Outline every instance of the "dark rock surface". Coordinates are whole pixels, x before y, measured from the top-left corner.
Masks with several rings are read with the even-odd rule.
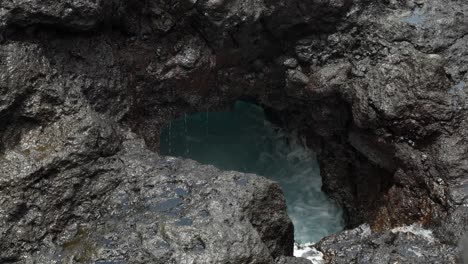
[[[292,230],[278,186],[258,176],[222,172],[192,162],[157,156],[159,129],[169,120],[185,112],[213,110],[227,107],[238,98],[252,100],[261,105],[285,127],[299,130],[318,154],[325,191],[345,208],[348,227],[353,228],[367,222],[373,232],[349,231],[323,240],[317,247],[330,263],[370,263],[398,258],[401,263],[454,263],[457,253],[456,246],[468,227],[467,197],[468,193],[467,91],[468,77],[468,2],[452,0],[370,1],[366,0],[288,1],[227,0],[135,1],[104,0],[48,1],[3,0],[0,4],[0,262],[47,263],[54,259],[68,260],[72,263],[112,260],[136,263],[257,263],[291,263],[303,261],[285,257],[292,254]],[[434,231],[433,242],[402,232],[391,232],[391,228],[419,223]],[[239,184],[238,177],[249,177],[247,185]],[[418,248],[418,254],[402,250],[413,246]]]
[[[173,158],[163,158],[146,149],[142,141],[134,139],[131,134],[121,141],[113,137],[112,131],[99,131],[96,126],[94,134],[92,129],[59,135],[49,135],[56,140],[69,139],[71,147],[56,145],[52,142],[45,146],[35,140],[35,135],[27,136],[28,140],[20,142],[16,150],[8,153],[1,161],[1,167],[10,170],[11,179],[2,179],[1,215],[2,227],[1,262],[48,263],[55,261],[78,263],[120,262],[145,263],[272,263],[273,257],[292,254],[292,225],[285,211],[285,204],[279,185],[261,177],[234,172],[222,172],[210,166],[202,166],[192,161]],[[96,142],[97,138],[109,144],[109,154],[89,159],[86,155],[80,160],[84,150],[104,148]],[[15,174],[15,168],[32,168]],[[53,152],[52,157],[46,157],[45,151]],[[79,127],[79,123],[74,123],[73,128]],[[67,126],[60,123],[62,129]]]
[[[304,258],[292,257],[288,257],[282,256],[278,258],[277,258],[275,262],[275,264],[309,264],[312,263],[308,260]]]
[[[357,228],[333,235],[322,240],[316,247],[324,253],[326,262],[333,263],[373,263],[371,264],[389,263],[457,263],[457,250],[456,246],[441,243],[438,239],[433,237],[431,231],[422,229],[416,226],[408,226],[404,228],[398,228],[380,233],[374,234],[368,225],[362,225]]]

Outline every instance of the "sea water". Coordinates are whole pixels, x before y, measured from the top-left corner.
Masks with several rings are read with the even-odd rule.
[[[282,188],[287,203],[288,213],[295,227],[295,241],[300,244],[311,242],[316,242],[325,236],[343,229],[342,211],[321,190],[321,180],[319,167],[314,152],[304,147],[299,137],[291,133],[286,133],[267,120],[263,109],[255,105],[238,100],[231,111],[219,112],[204,112],[186,115],[174,120],[161,130],[160,152],[164,155],[183,157],[192,159],[204,164],[211,164],[222,170],[233,170],[261,175],[278,182]]]

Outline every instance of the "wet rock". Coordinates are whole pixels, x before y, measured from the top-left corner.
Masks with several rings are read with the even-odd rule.
[[[283,65],[287,66],[286,67],[294,69],[295,68],[298,66],[298,63],[296,59],[294,58],[288,58],[284,60]]]
[[[288,257],[281,256],[283,257],[280,257],[275,260],[275,264],[311,264],[312,262],[304,258]]]
[[[288,70],[287,74],[286,89],[286,93],[290,96],[298,98],[305,97],[306,93],[306,91],[305,87],[309,81],[309,79],[307,75],[302,72],[298,70]]]
[[[0,184],[0,241],[0,262],[46,263],[58,258],[72,262],[127,260],[137,263],[218,262],[262,263],[303,261],[286,257],[292,254],[292,228],[286,215],[281,192],[275,184],[253,175],[247,186],[236,185],[236,173],[221,172],[192,162],[157,156],[159,130],[167,121],[187,112],[225,109],[237,98],[250,98],[274,113],[283,126],[300,131],[318,155],[323,179],[323,190],[345,208],[347,227],[360,227],[325,239],[316,247],[334,263],[361,262],[378,263],[399,258],[411,263],[453,262],[457,253],[455,248],[466,229],[467,169],[468,145],[465,140],[468,129],[466,94],[468,79],[466,2],[460,1],[330,1],[177,1],[63,1],[57,2],[6,0],[0,3]],[[435,231],[433,240],[403,230],[391,231],[394,226],[412,225],[416,221]]]
[[[465,98],[463,63],[464,53],[459,49],[463,42],[466,29],[457,28],[465,23],[462,17],[456,18],[455,9],[464,10],[467,5],[459,3],[443,9],[441,1],[426,1],[417,3],[388,1],[365,6],[356,1],[347,14],[347,19],[340,23],[336,31],[325,34],[321,32],[304,37],[296,42],[295,52],[301,63],[310,65],[311,76],[307,87],[311,102],[297,108],[303,110],[305,105],[314,105],[303,118],[285,118],[296,128],[309,121],[308,137],[309,143],[318,152],[325,190],[342,204],[350,217],[347,221],[352,227],[366,221],[378,229],[419,221],[425,223],[441,223],[459,206],[466,195],[465,180],[462,172],[466,166],[465,144],[457,144],[467,128],[465,118],[461,116],[465,108],[461,98]],[[433,34],[438,30],[453,23],[455,30],[439,31],[444,34]]]
[[[38,24],[51,25],[77,30],[88,30],[96,26],[100,23],[112,18],[113,14],[110,10],[118,10],[123,4],[118,1],[105,0],[93,1],[85,0],[73,1],[50,2],[15,0],[7,0],[2,2],[0,9],[0,28],[4,28],[10,26],[25,26]]]
[[[294,35],[308,28],[312,28],[316,27],[320,31],[327,31],[332,30],[334,26],[342,17],[347,11],[352,4],[352,1],[346,0],[333,0],[331,1],[313,1],[309,2],[297,1],[267,1],[265,2],[271,15],[266,20],[266,26],[268,27],[269,31],[277,37],[284,37],[289,34]]]
[[[186,261],[197,263],[271,263],[277,256],[292,255],[293,241],[293,227],[287,215],[284,199],[278,185],[258,176],[235,173],[223,173],[211,167],[202,166],[193,162],[161,157],[149,150],[137,136],[128,132],[129,127],[138,128],[129,119],[140,109],[153,110],[158,122],[164,122],[180,111],[174,109],[161,119],[161,113],[170,109],[160,109],[159,103],[166,104],[184,92],[180,90],[174,95],[166,93],[162,98],[155,91],[177,86],[184,87],[192,77],[211,65],[206,45],[194,35],[180,40],[175,47],[170,39],[163,48],[135,39],[128,41],[122,36],[105,33],[101,36],[62,38],[45,31],[38,35],[34,43],[10,40],[0,47],[0,89],[2,96],[0,100],[1,139],[0,152],[0,241],[9,241],[0,245],[0,262],[45,263],[56,261],[84,262],[127,261],[138,263],[180,263]],[[195,105],[200,103],[192,100],[199,91],[184,94]],[[237,184],[238,177],[249,177],[249,181],[242,185]],[[152,134],[157,134],[157,128],[144,127]],[[160,86],[154,85],[157,81],[164,83]],[[147,118],[150,125],[155,119]]]
[[[462,206],[453,211],[448,218],[444,219],[440,224],[434,231],[437,237],[442,241],[449,244],[456,244],[460,243],[463,239],[464,235],[468,232],[468,207]]]
[[[460,253],[460,259],[462,263],[466,263],[468,260],[468,236],[466,235],[460,240],[459,244],[459,248],[458,249]]]
[[[347,91],[339,91],[339,89],[346,89],[346,82],[350,79],[351,75],[352,66],[349,62],[343,61],[336,64],[328,65],[324,66],[313,73],[307,86],[308,91],[313,97],[317,97],[321,98],[333,95],[340,92],[344,93]]]
[[[457,263],[457,247],[443,244],[432,236],[432,232],[416,226],[409,226],[398,228],[382,233],[375,233],[371,231],[368,225],[363,225],[357,228],[337,234],[324,239],[315,246],[324,253],[327,263],[391,263],[395,262],[410,263]]]
[[[181,262],[188,261],[199,263],[213,262],[222,263],[271,263],[274,257],[292,253],[292,225],[286,213],[285,203],[278,185],[258,176],[232,172],[222,172],[210,166],[202,166],[192,161],[173,158],[162,158],[146,149],[140,140],[126,139],[121,145],[120,150],[116,149],[96,159],[91,156],[84,156],[81,149],[66,148],[69,153],[64,153],[51,142],[50,150],[28,145],[29,151],[21,153],[10,151],[3,157],[0,168],[9,170],[15,178],[2,178],[1,217],[2,241],[10,241],[2,246],[1,259],[14,259],[24,264],[32,259],[39,263],[55,261],[75,261],[88,262],[111,261],[131,261],[137,263]],[[91,147],[100,145],[91,142],[89,136],[85,136],[78,145]],[[21,163],[32,170],[23,171],[19,174],[11,170]],[[119,145],[118,141],[106,134],[101,134],[102,140]],[[238,177],[248,177],[249,181],[244,185],[237,184]],[[57,151],[54,157],[36,151]],[[61,170],[54,170],[57,163],[61,164]],[[101,146],[94,149],[99,152],[105,149]],[[70,140],[71,135],[62,135]],[[22,187],[14,182],[23,182]],[[39,239],[44,242],[35,243]],[[31,169],[38,167],[39,171]]]

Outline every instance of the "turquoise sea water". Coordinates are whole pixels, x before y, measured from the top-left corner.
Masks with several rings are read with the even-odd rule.
[[[264,111],[258,106],[244,102],[237,101],[232,111],[220,112],[207,112],[185,115],[173,121],[161,130],[161,154],[189,158],[204,164],[211,164],[223,170],[232,170],[258,174],[278,182],[281,186],[285,195],[289,214],[295,226],[295,239],[297,243],[316,242],[325,236],[343,229],[342,211],[321,192],[321,179],[319,173],[319,167],[314,153],[308,149],[303,147],[298,137],[284,132],[266,120]]]

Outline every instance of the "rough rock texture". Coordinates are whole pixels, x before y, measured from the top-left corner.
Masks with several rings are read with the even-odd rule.
[[[192,161],[173,158],[162,158],[145,148],[144,143],[130,135],[123,139],[116,138],[110,126],[100,128],[88,120],[82,128],[75,118],[72,128],[80,127],[80,131],[65,131],[68,124],[62,123],[51,126],[55,130],[27,134],[21,142],[0,161],[3,175],[13,175],[2,180],[1,212],[1,262],[48,263],[55,261],[70,263],[89,263],[129,261],[133,263],[272,263],[275,256],[291,255],[293,227],[285,211],[285,204],[279,185],[261,177],[234,172],[222,172],[210,166],[202,166]],[[96,157],[82,155],[93,151],[109,150]],[[44,137],[43,133],[55,139],[50,142],[39,142],[38,138]]]
[[[308,260],[304,258],[294,257],[288,257],[282,256],[278,258],[277,258],[275,262],[275,264],[309,264],[312,263]]]
[[[238,0],[123,1],[113,0],[39,1],[3,0],[0,8],[0,262],[46,263],[58,258],[69,259],[72,263],[111,259],[127,261],[165,263],[272,263],[276,257],[292,255],[292,230],[284,209],[283,199],[276,185],[256,176],[249,176],[252,182],[235,184],[238,174],[224,173],[186,161],[172,160],[157,156],[159,129],[171,119],[185,112],[213,110],[227,107],[236,99],[251,100],[263,106],[281,126],[299,130],[318,154],[325,191],[345,208],[348,228],[368,223],[374,233],[365,236],[362,248],[356,248],[356,235],[341,235],[324,240],[318,249],[324,252],[351,252],[345,255],[329,254],[329,262],[363,262],[374,253],[382,259],[402,258],[410,264],[414,256],[398,251],[404,245],[415,245],[425,252],[441,252],[443,260],[424,254],[417,260],[454,262],[458,242],[468,227],[467,199],[468,189],[467,95],[468,73],[468,3],[464,1],[420,0],[403,1],[387,0],[242,1]],[[431,243],[388,232],[392,227],[412,224],[416,222],[434,230],[437,242]],[[200,208],[218,202],[209,218],[195,218]],[[186,196],[175,192],[176,187],[188,192]],[[297,260],[277,257],[279,263]],[[210,235],[215,229],[223,236]],[[227,250],[232,242],[237,250]],[[157,182],[147,186],[145,180]],[[396,253],[386,250],[397,247]]]
[[[346,231],[326,238],[315,246],[326,255],[324,257],[326,263],[373,263],[371,264],[389,263],[457,263],[456,246],[443,244],[438,239],[433,237],[431,231],[422,229],[416,226],[408,226],[391,230],[381,233],[373,233],[368,225],[362,225],[354,229]]]

